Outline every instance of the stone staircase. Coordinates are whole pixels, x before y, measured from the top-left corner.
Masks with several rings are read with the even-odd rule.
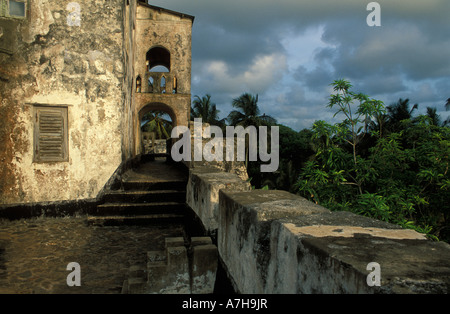
[[[105,226],[131,224],[149,224],[156,223],[158,224],[166,222],[173,223],[178,223],[182,222],[186,214],[186,193],[187,177],[184,172],[175,165],[162,160],[154,160],[154,156],[150,156],[142,163],[137,167],[126,172],[122,176],[119,190],[111,190],[105,193],[102,203],[97,206],[96,211],[92,213],[88,218],[88,223],[94,225],[101,225]]]
[[[203,237],[204,229],[197,224],[192,211],[186,206],[186,190],[188,175],[183,166],[176,163],[164,160],[167,156],[159,154],[143,156],[140,164],[122,174],[120,178],[120,184],[114,185],[117,189],[107,191],[104,195],[101,203],[87,218],[88,223],[95,226],[113,226],[130,225],[183,226],[183,235],[179,237],[171,237],[165,238],[163,251],[148,251],[143,265],[138,260],[136,265],[131,266],[128,273],[128,278],[123,282],[122,293],[127,294],[157,293],[162,294],[183,294],[187,293],[208,294],[213,293],[218,263],[217,247],[213,244],[210,237]]]
[[[216,245],[212,244],[211,237],[193,237],[189,239],[189,243],[186,244],[186,239],[182,237],[165,238],[165,249],[162,251],[151,251],[147,252],[147,265],[135,265],[130,267],[128,279],[123,282],[122,294],[209,294],[213,293],[215,284],[218,264],[218,254]]]

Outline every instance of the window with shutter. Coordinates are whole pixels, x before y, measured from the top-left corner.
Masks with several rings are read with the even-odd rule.
[[[6,0],[0,0],[0,16],[2,17],[7,16],[8,8],[8,2],[7,4]]]
[[[24,18],[26,17],[27,1],[25,0],[0,0],[0,16],[5,17],[20,18]]]
[[[67,107],[47,107],[35,106],[34,149],[34,162],[57,162],[68,161],[68,144]]]

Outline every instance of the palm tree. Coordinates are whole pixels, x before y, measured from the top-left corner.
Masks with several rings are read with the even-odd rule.
[[[377,131],[380,138],[384,136],[384,130],[386,125],[388,125],[389,121],[389,117],[387,114],[383,113],[377,113],[375,114],[374,115],[374,120],[370,121],[368,125],[368,130],[371,131]]]
[[[257,102],[258,102],[258,95],[254,96],[248,93],[243,93],[240,97],[233,99],[232,106],[239,110],[234,110],[230,112],[227,118],[230,125],[237,126],[241,126],[245,128],[249,126],[255,126],[255,127],[272,125],[276,123],[276,119],[266,114],[260,115],[260,113]],[[245,166],[248,167],[248,161],[249,149],[248,140],[246,139]]]
[[[272,190],[283,190],[288,191],[295,194],[298,188],[295,184],[298,179],[298,171],[295,170],[294,161],[290,160],[280,163],[279,169],[275,173],[271,173],[268,177],[264,179],[261,185],[262,187],[266,186]]]
[[[448,98],[446,102],[445,107],[446,111],[450,110],[450,98]],[[444,121],[443,125],[446,126],[448,124],[450,124],[450,117],[449,117]]]
[[[239,125],[244,127],[251,126],[268,126],[276,123],[276,120],[270,116],[265,114],[261,115],[257,104],[258,100],[258,95],[254,96],[248,93],[244,93],[244,94],[237,98],[233,99],[232,106],[238,110],[231,111],[227,118],[229,124],[235,126]]]
[[[207,123],[221,127],[225,125],[224,119],[219,120],[219,110],[217,110],[216,104],[211,101],[211,95],[207,94],[201,98],[196,95],[193,102],[193,106],[191,109],[191,121],[195,118],[202,118],[202,122]]]
[[[390,105],[386,107],[388,114],[388,120],[386,124],[387,128],[393,132],[397,132],[402,129],[401,125],[401,121],[409,119],[412,119],[412,114],[414,110],[418,109],[418,104],[413,105],[412,109],[409,109],[409,99],[404,99],[404,100],[400,98],[398,102]]]
[[[442,123],[441,125],[441,120],[439,115],[437,113],[437,108],[427,107],[427,112],[426,116],[431,119],[430,120],[431,125],[438,126],[444,125]]]
[[[166,139],[170,138],[169,132],[171,132],[172,122],[166,119],[165,118],[166,113],[162,111],[154,111],[146,114],[143,118],[143,122],[141,126],[142,131],[147,132],[155,132],[157,139]]]

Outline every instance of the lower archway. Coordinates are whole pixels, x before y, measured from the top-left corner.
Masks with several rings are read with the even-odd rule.
[[[141,109],[138,116],[139,119],[138,124],[139,128],[137,136],[137,140],[139,141],[139,146],[140,154],[147,154],[151,153],[156,154],[163,154],[167,153],[167,146],[166,144],[167,140],[171,138],[171,131],[177,124],[176,116],[170,107],[161,103],[150,103]]]

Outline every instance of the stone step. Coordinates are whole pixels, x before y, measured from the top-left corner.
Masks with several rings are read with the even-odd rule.
[[[170,161],[170,154],[166,153],[149,153],[151,154],[146,154],[141,156],[141,162],[145,163],[146,162],[150,162],[155,160],[155,158],[166,158],[167,161]]]
[[[147,260],[148,260],[146,272],[147,276],[147,293],[164,293],[177,294],[182,293],[205,294],[209,294],[213,293],[217,269],[218,258],[217,247],[213,245],[210,237],[191,237],[189,247],[186,246],[185,239],[181,237],[175,237],[173,238],[166,238],[164,251],[151,251],[147,252]],[[130,269],[130,273],[139,274],[141,279],[145,271],[135,272]]]
[[[152,203],[107,203],[98,205],[95,213],[93,214],[96,216],[118,215],[129,216],[133,216],[155,214],[183,214],[186,210],[185,204],[177,202],[156,202]]]
[[[181,214],[153,214],[149,215],[129,216],[91,216],[87,217],[87,222],[89,225],[104,226],[110,226],[133,225],[148,225],[155,224],[168,223],[173,224],[182,223],[185,217]]]
[[[130,191],[132,190],[139,191],[171,190],[186,191],[187,181],[183,179],[178,180],[164,181],[140,180],[123,180],[122,185],[123,189]]]
[[[134,191],[129,190],[125,191],[122,190],[118,191],[112,191],[105,194],[104,199],[105,203],[123,202],[128,203],[149,203],[169,201],[174,202],[185,203],[186,199],[186,192],[183,190],[165,190],[143,191],[136,190]]]

